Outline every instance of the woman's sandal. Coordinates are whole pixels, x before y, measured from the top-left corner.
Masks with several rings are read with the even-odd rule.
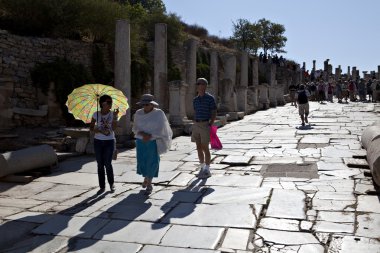
[[[151,184],[149,186],[148,184],[145,191],[145,195],[148,195],[152,193],[153,187]]]
[[[148,180],[145,178],[142,184],[142,188],[146,188],[148,184]]]

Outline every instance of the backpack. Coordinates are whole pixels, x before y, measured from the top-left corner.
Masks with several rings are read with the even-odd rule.
[[[298,96],[297,100],[299,104],[304,104],[308,103],[308,100],[307,95],[305,90],[301,91],[298,92]]]

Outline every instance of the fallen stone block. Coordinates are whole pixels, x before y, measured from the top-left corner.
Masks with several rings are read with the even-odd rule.
[[[373,140],[380,138],[380,126],[378,125],[375,125],[365,128],[362,134],[361,139],[362,146],[366,149],[368,149],[369,146]]]
[[[380,186],[380,138],[371,142],[368,149],[367,150],[367,160],[371,170],[373,179],[374,180],[376,184]]]
[[[15,151],[7,152],[0,155],[0,178],[8,175],[22,172],[38,168],[46,167],[58,164],[57,163],[57,156],[54,150],[51,146],[47,145],[40,145]]]

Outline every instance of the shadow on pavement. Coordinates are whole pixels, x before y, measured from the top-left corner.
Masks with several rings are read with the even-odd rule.
[[[191,184],[184,189],[179,190],[172,193],[173,194],[170,200],[161,207],[161,210],[165,211],[169,207],[170,207],[174,200],[180,202],[168,212],[157,222],[152,224],[152,229],[160,229],[170,225],[170,218],[183,218],[189,215],[194,212],[196,206],[195,203],[201,203],[203,198],[211,193],[215,190],[209,187],[204,189],[207,179],[201,179],[197,178],[197,179],[191,182]],[[177,206],[181,203],[190,203],[188,202],[181,202],[180,197],[184,192],[202,192],[201,196],[192,204],[194,205],[188,205],[186,209],[181,210],[181,212],[176,212],[176,215],[173,215],[171,211]],[[165,223],[159,223],[164,220],[165,220]]]

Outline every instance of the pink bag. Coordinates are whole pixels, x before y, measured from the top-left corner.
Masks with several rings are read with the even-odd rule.
[[[222,149],[222,145],[217,135],[217,127],[215,126],[211,126],[210,129],[210,135],[211,149],[215,149],[218,150]]]

